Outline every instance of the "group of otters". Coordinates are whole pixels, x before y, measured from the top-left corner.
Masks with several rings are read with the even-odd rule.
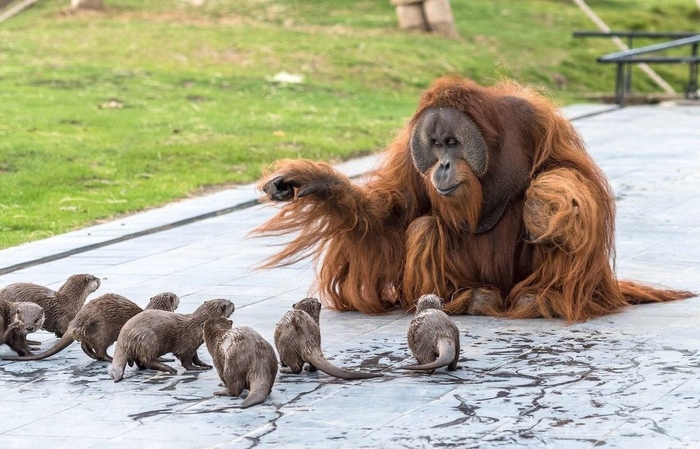
[[[241,404],[242,408],[262,403],[269,395],[277,374],[278,360],[273,347],[251,327],[233,327],[229,318],[234,311],[234,304],[226,299],[207,300],[191,314],[174,313],[180,302],[176,294],[168,292],[153,296],[144,310],[122,295],[108,293],[85,303],[87,297],[100,286],[100,279],[89,274],[78,274],[70,277],[58,291],[32,283],[18,282],[0,289],[0,344],[7,344],[17,355],[3,360],[40,360],[59,352],[78,340],[84,352],[93,359],[112,363],[110,372],[115,382],[122,380],[126,364],[176,374],[177,370],[165,364],[162,356],[172,352],[186,370],[202,370],[213,368],[200,360],[197,349],[205,342],[224,389],[215,395],[238,396],[246,389],[250,392]],[[326,360],[322,352],[319,322],[321,304],[316,298],[306,298],[294,304],[276,325],[274,337],[282,372],[300,374],[306,363],[309,371],[320,370],[332,376],[347,379],[379,377],[384,374],[352,372],[336,367]],[[418,300],[415,314],[408,328],[408,345],[419,364],[404,367],[405,369],[430,371],[446,366],[448,370],[456,370],[460,352],[459,331],[455,324],[442,310],[442,300],[435,295],[424,295]],[[60,338],[51,348],[39,354],[31,354],[41,342],[27,340],[27,334],[42,328]],[[114,356],[108,356],[107,349],[116,341]]]

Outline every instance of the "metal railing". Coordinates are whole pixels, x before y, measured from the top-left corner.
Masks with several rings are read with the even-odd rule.
[[[604,32],[578,31],[574,33],[574,37],[627,37],[629,49],[604,55],[598,58],[598,63],[617,63],[615,90],[615,102],[619,105],[624,105],[624,95],[631,92],[632,64],[645,63],[683,64],[689,64],[689,77],[685,92],[685,98],[698,99],[698,64],[700,60],[698,56],[698,49],[700,42],[700,34],[689,32]],[[689,45],[691,49],[689,56],[642,56],[651,53]],[[636,49],[632,48],[634,38],[671,38],[676,39],[664,43],[645,46]]]

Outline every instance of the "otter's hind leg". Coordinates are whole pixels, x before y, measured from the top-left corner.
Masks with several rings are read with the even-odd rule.
[[[283,363],[282,362],[280,372],[288,374],[297,374],[301,373],[303,369],[304,363],[303,359],[300,358],[292,360],[286,360],[287,364]]]
[[[196,354],[191,357],[184,357],[180,358],[181,363],[183,367],[187,370],[207,370],[212,368],[212,366],[201,362]],[[201,364],[197,364],[198,360]]]
[[[112,357],[106,352],[106,348],[102,348],[100,349],[95,351],[96,354],[99,360],[107,362],[112,362]]]
[[[92,347],[90,347],[85,341],[81,342],[81,348],[84,352],[87,355],[91,358],[95,360],[100,360],[99,356],[96,354]]]
[[[212,366],[204,362],[199,358],[197,353],[195,353],[192,360],[195,365],[208,369],[212,368]]]
[[[314,372],[317,371],[317,367],[314,366],[311,362],[307,362],[306,370],[310,372]]]
[[[167,372],[171,374],[177,374],[177,370],[163,363],[157,361],[145,360],[137,360],[137,364],[144,367],[149,369]]]
[[[227,396],[238,397],[242,392],[245,386],[243,381],[233,379],[233,382],[227,382],[224,389],[213,393],[214,395],[221,396]]]
[[[450,371],[454,371],[457,369],[458,365],[459,356],[457,355],[451,363],[447,366],[447,370]]]

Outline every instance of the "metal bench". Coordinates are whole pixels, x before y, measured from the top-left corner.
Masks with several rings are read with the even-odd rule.
[[[668,32],[664,33],[648,32],[604,32],[578,31],[574,33],[574,37],[627,37],[630,49],[603,55],[596,60],[600,63],[617,63],[615,90],[615,102],[622,106],[624,102],[624,95],[631,92],[631,64],[643,63],[688,64],[689,68],[689,77],[685,92],[685,99],[698,99],[698,64],[700,60],[698,56],[698,49],[700,42],[700,34],[687,32]],[[683,46],[691,46],[690,56],[644,56],[653,53]],[[674,40],[658,44],[650,45],[634,49],[632,46],[634,38],[674,38]]]

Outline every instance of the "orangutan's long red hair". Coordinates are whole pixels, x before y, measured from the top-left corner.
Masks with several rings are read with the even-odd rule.
[[[254,231],[258,235],[297,234],[286,247],[263,265],[269,267],[291,263],[308,256],[317,261],[318,287],[324,302],[334,309],[382,312],[401,305],[409,309],[420,295],[431,292],[448,300],[444,310],[453,313],[470,313],[516,317],[562,317],[568,320],[580,320],[611,313],[630,303],[676,300],[694,295],[689,292],[659,289],[630,282],[617,282],[614,271],[614,197],[603,174],[586,151],[581,137],[550,101],[531,90],[510,82],[483,88],[472,81],[452,76],[438,79],[422,96],[413,118],[388,147],[383,163],[364,185],[353,182],[327,164],[303,160],[279,160],[259,185],[270,195],[279,189],[293,189],[279,213]],[[449,196],[438,194],[428,176],[418,172],[412,158],[411,137],[423,112],[435,107],[452,108],[464,113],[476,125],[489,153],[486,174],[478,177],[464,160],[455,169],[462,187]],[[479,232],[478,222],[495,205],[504,207],[495,225]]]

